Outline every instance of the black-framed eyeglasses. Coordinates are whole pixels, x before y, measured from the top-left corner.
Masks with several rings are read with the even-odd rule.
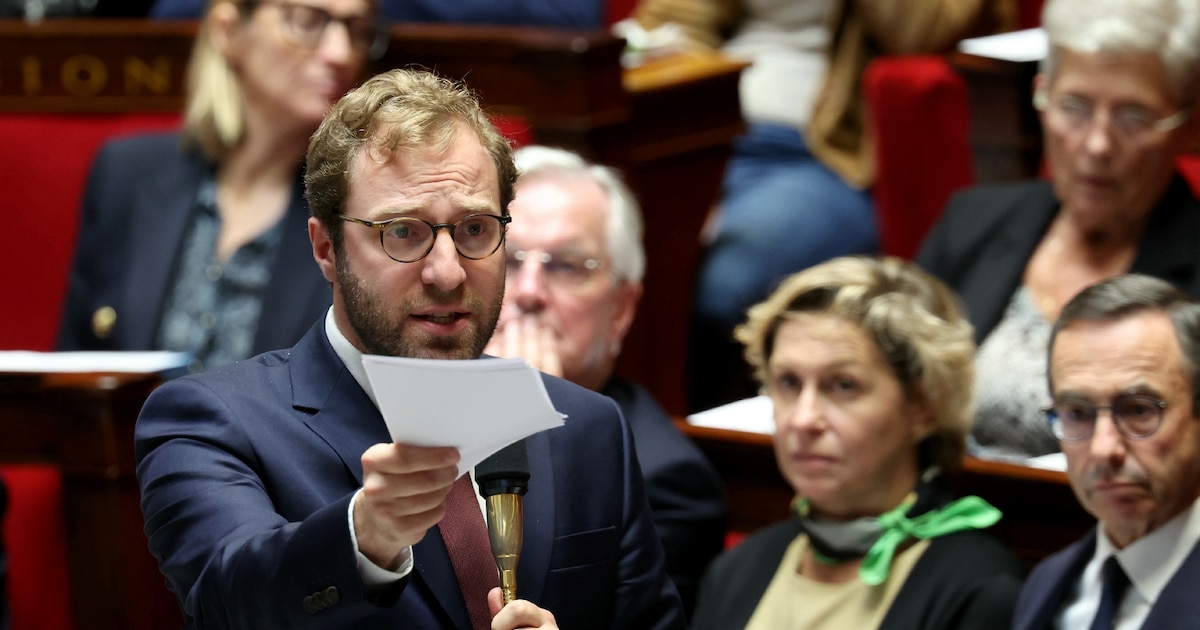
[[[1110,405],[1097,405],[1089,401],[1080,399],[1066,399],[1057,401],[1042,410],[1057,438],[1066,441],[1079,441],[1091,438],[1100,409],[1111,411],[1113,422],[1120,433],[1131,439],[1144,439],[1155,433],[1161,425],[1167,403],[1151,396],[1136,394],[1118,395]]]
[[[386,50],[388,43],[387,29],[381,21],[372,15],[351,15],[342,17],[336,16],[322,8],[306,4],[287,2],[273,2],[252,0],[249,4],[252,8],[260,6],[271,6],[278,7],[281,13],[282,32],[287,39],[297,45],[307,48],[315,48],[319,45],[330,23],[339,22],[345,27],[350,42],[355,51],[373,60],[380,58]]]
[[[511,217],[483,213],[469,214],[455,222],[434,224],[415,217],[400,217],[374,222],[335,213],[339,219],[369,227],[379,232],[381,245],[388,256],[397,262],[409,263],[421,260],[432,251],[438,231],[444,228],[449,234],[459,255],[470,260],[484,259],[495,253],[503,242],[507,226],[511,221]]]

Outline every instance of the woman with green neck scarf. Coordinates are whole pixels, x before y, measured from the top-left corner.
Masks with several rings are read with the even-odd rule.
[[[693,619],[695,628],[802,629],[1008,629],[1023,574],[1019,561],[982,530],[998,521],[1001,513],[978,497],[953,498],[940,482],[940,475],[961,465],[971,414],[974,345],[971,330],[951,290],[913,265],[897,259],[846,257],[826,262],[791,276],[764,302],[752,308],[736,335],[774,407],[776,460],[783,475],[796,492],[792,519],[757,532],[715,560],[706,573]]]

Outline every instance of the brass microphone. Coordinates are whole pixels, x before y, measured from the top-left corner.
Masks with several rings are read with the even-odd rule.
[[[530,474],[526,447],[523,439],[502,449],[480,463],[475,470],[475,478],[486,504],[487,524],[491,546],[499,571],[504,605],[516,599],[516,573],[523,540],[523,495],[527,493]]]

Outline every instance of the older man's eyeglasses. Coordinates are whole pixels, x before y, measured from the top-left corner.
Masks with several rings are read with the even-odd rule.
[[[1107,120],[1109,127],[1117,137],[1129,141],[1140,142],[1171,131],[1183,125],[1191,115],[1191,109],[1184,109],[1163,117],[1144,105],[1122,104],[1107,110]],[[1077,95],[1062,94],[1051,97],[1043,90],[1038,90],[1034,96],[1034,107],[1046,114],[1048,126],[1061,132],[1074,133],[1089,129],[1098,121],[1100,109],[1093,101]]]
[[[1057,438],[1066,441],[1079,441],[1088,439],[1093,435],[1096,421],[1101,410],[1109,410],[1117,430],[1126,437],[1134,440],[1147,438],[1156,432],[1162,423],[1166,402],[1151,396],[1131,394],[1116,397],[1110,405],[1097,405],[1087,400],[1075,399],[1065,399],[1057,401],[1042,410]]]
[[[606,265],[604,261],[583,255],[568,253],[553,253],[536,250],[519,250],[509,249],[506,253],[506,269],[509,279],[518,275],[526,264],[535,263],[539,264],[544,277],[549,284],[560,287],[576,287],[584,284]]]
[[[319,46],[330,23],[339,21],[345,28],[350,42],[355,51],[371,59],[378,59],[386,49],[388,40],[386,28],[374,16],[362,15],[336,16],[322,8],[305,4],[288,2],[259,2],[251,1],[250,7],[269,6],[278,8],[281,15],[282,33],[292,43],[307,48],[315,48]]]
[[[355,223],[378,230],[383,251],[395,261],[403,263],[417,262],[427,256],[432,250],[439,230],[446,229],[459,255],[470,260],[479,260],[489,257],[499,249],[511,217],[484,213],[470,214],[453,223],[434,224],[415,217],[401,217],[374,222],[336,213],[336,217],[344,221]]]

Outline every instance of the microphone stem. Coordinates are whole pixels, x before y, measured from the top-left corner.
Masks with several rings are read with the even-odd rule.
[[[487,518],[490,542],[499,571],[504,605],[516,599],[516,572],[523,539],[523,526],[522,495],[513,493],[500,493],[486,497]]]

